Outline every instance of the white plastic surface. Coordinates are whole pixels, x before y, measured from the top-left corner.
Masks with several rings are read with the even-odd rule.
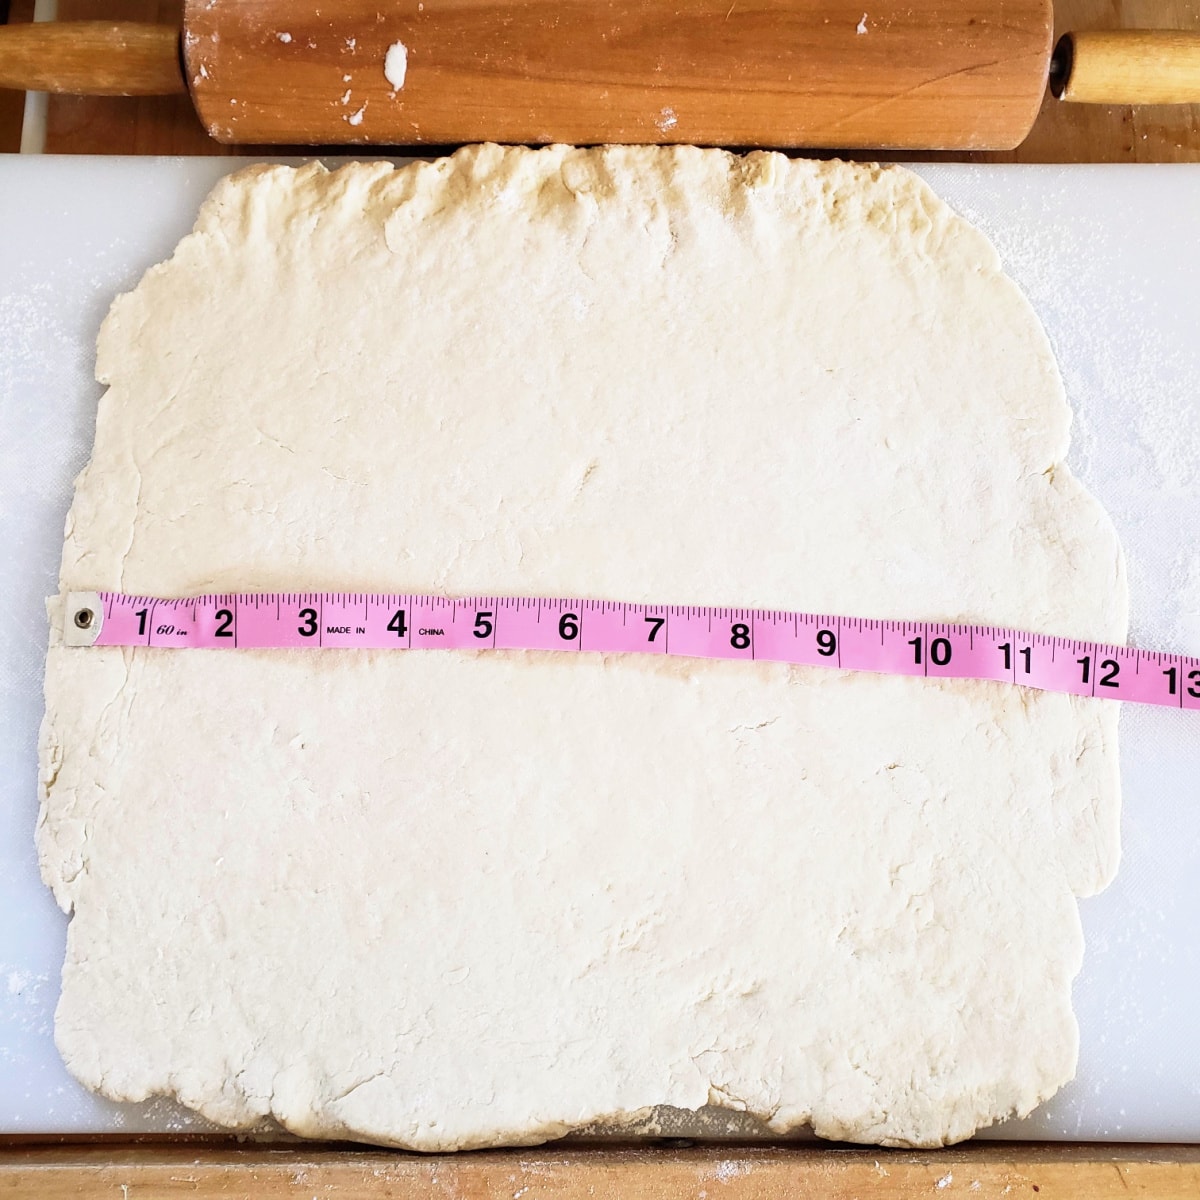
[[[36,740],[45,636],[43,598],[54,592],[70,483],[88,455],[99,388],[92,380],[94,336],[113,296],[171,251],[215,179],[247,160],[126,160],[122,159],[0,157],[0,851],[0,1133],[188,1128],[196,1123],[171,1104],[116,1105],[92,1097],[66,1074],[52,1043],[52,1022],[66,923],[38,878],[32,838],[36,815]],[[1128,554],[1133,600],[1132,643],[1200,655],[1200,167],[993,167],[935,166],[920,170],[947,200],[991,235],[1050,332],[1077,417],[1071,463],[1113,514]],[[1122,718],[1125,858],[1116,884],[1082,906],[1088,953],[1074,992],[1082,1036],[1078,1079],[1027,1121],[1001,1127],[1000,1137],[1200,1141],[1200,715],[1130,708]]]

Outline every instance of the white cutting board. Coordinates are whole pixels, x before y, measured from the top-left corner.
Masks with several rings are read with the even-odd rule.
[[[41,714],[40,678],[45,639],[43,598],[54,591],[71,480],[88,455],[99,388],[92,380],[94,338],[110,300],[171,251],[214,181],[246,160],[9,157],[0,159],[0,601],[5,606],[0,626],[0,1133],[184,1129],[197,1123],[169,1104],[117,1105],[95,1099],[68,1076],[55,1051],[51,1031],[66,924],[38,879],[32,839],[36,815],[36,733]],[[930,166],[921,172],[950,203],[988,232],[1049,330],[1077,416],[1071,463],[1117,522],[1130,565],[1134,643],[1200,655],[1200,166],[1000,167]],[[1130,708],[1122,719],[1125,857],[1117,883],[1081,906],[1088,953],[1074,993],[1082,1032],[1078,1079],[1027,1121],[1002,1127],[1001,1136],[1121,1140],[1200,1140],[1200,714]]]

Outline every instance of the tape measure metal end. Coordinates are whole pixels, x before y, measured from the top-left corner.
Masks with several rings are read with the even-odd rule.
[[[63,622],[63,641],[66,646],[90,646],[95,644],[99,637],[103,626],[104,614],[102,599],[98,592],[69,592],[66,597]]]

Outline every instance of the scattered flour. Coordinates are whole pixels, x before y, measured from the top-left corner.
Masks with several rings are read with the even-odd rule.
[[[723,1160],[716,1167],[711,1176],[722,1183],[727,1183],[731,1180],[741,1176],[748,1175],[751,1171],[751,1166],[749,1162],[734,1160]]]

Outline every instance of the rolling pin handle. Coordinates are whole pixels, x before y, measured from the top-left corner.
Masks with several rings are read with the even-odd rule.
[[[70,21],[0,26],[0,88],[84,95],[169,95],[187,92],[181,59],[180,30],[169,26],[130,22]]]
[[[1049,81],[1052,94],[1063,101],[1119,105],[1200,103],[1200,32],[1153,30],[1120,30],[1088,33],[1067,33],[1060,38],[1051,57]]]

